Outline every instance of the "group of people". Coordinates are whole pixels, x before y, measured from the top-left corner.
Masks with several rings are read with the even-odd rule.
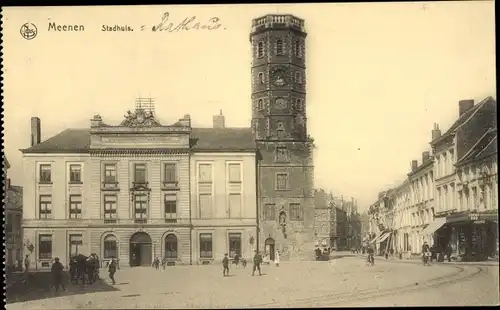
[[[261,264],[265,261],[259,251],[255,250],[254,252],[253,261],[252,276],[254,276],[256,271],[258,271],[260,276],[262,275],[261,268]],[[229,275],[230,258],[226,252],[222,261],[223,269],[223,276],[225,277]],[[279,267],[280,261],[280,252],[276,249],[274,261],[276,267]],[[238,267],[240,260],[239,254],[235,254],[232,262]],[[242,265],[245,269],[247,264],[246,259],[241,258]]]
[[[444,257],[446,256],[448,262],[451,262],[452,249],[451,244],[447,244],[447,246],[443,249],[438,249],[438,247],[434,246],[430,247],[428,243],[424,242],[421,253],[422,253],[422,258],[424,266],[426,265],[430,265],[430,264],[434,258],[437,262],[441,262],[444,261]]]

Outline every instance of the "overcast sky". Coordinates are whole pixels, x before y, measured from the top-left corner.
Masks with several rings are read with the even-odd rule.
[[[120,123],[126,110],[133,108],[137,96],[155,97],[157,115],[166,125],[187,113],[191,114],[194,126],[212,126],[212,116],[222,109],[228,126],[240,127],[249,126],[251,117],[251,56],[249,35],[252,19],[267,13],[290,13],[304,19],[307,31],[307,111],[309,132],[316,139],[315,170],[315,185],[346,197],[355,196],[362,210],[375,201],[377,193],[403,179],[409,170],[411,159],[421,160],[421,153],[429,148],[432,126],[435,121],[445,130],[458,117],[458,100],[471,98],[478,101],[488,96],[496,97],[494,2],[405,3],[264,5],[138,7],[4,8],[4,126],[5,152],[12,166],[9,172],[13,184],[19,184],[23,175],[21,154],[17,149],[29,147],[30,117],[39,116],[42,123],[42,139],[46,139],[67,128],[86,128],[93,114],[100,113],[107,123]],[[170,12],[170,20],[178,22],[195,14],[201,22],[218,16],[223,26],[215,31],[191,31],[175,33],[140,31],[140,26],[159,23],[163,12]],[[86,31],[77,33],[47,32],[49,21],[61,24],[83,24]],[[21,37],[19,27],[28,20],[38,27],[38,36],[29,42]],[[100,32],[102,24],[129,24],[135,32]]]

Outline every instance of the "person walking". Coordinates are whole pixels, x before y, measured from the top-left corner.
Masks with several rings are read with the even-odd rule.
[[[226,252],[222,261],[223,267],[223,276],[225,277],[229,275],[229,260],[228,255]]]
[[[424,266],[428,265],[429,267],[430,265],[428,262],[429,258],[431,255],[430,248],[426,240],[422,246],[422,252],[423,262]]]
[[[114,276],[116,272],[116,263],[114,257],[108,267],[109,276],[112,281],[112,284],[115,285],[116,283],[114,277]]]
[[[262,262],[262,257],[260,253],[256,250],[255,249],[255,254],[253,258],[253,267],[252,276],[254,276],[255,271],[258,270],[259,272],[259,276],[261,276],[261,270],[260,266]]]
[[[275,255],[275,263],[276,267],[279,267],[280,261],[280,255],[279,250],[276,250]]]
[[[64,269],[63,265],[59,262],[59,258],[57,257],[56,256],[54,263],[52,264],[51,271],[53,283],[53,285],[55,289],[56,294],[59,290],[59,286],[61,286],[64,291],[66,291],[66,289],[63,282],[64,278]]]

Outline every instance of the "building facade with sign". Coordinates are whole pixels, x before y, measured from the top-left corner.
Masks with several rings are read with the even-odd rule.
[[[476,104],[471,100],[463,100],[459,102],[459,117],[451,127],[442,135],[439,129],[435,127],[431,144],[435,158],[434,171],[436,189],[435,194],[435,224],[432,228],[438,241],[436,245],[440,248],[449,243],[452,247],[453,256],[462,257],[473,253],[470,243],[472,229],[462,229],[458,226],[470,227],[472,222],[468,214],[476,211],[478,207],[479,187],[473,184],[468,192],[469,186],[464,189],[463,182],[460,178],[464,176],[463,170],[458,175],[457,170],[462,165],[458,162],[463,160],[473,151],[474,147],[492,128],[496,128],[497,120],[496,102],[492,97],[488,97]],[[468,173],[471,179],[482,179],[475,176],[475,172]]]
[[[272,247],[281,251],[281,260],[301,260],[314,258],[314,184],[313,141],[307,133],[306,62],[306,34],[303,20],[291,15],[267,15],[253,20],[250,38],[252,53],[252,126],[259,154],[257,172],[259,204],[259,248],[264,249]]]
[[[315,219],[314,223],[315,229],[315,247],[323,248],[329,248],[333,247],[331,243],[336,235],[336,232],[332,232],[332,223],[335,219],[333,208],[332,204],[329,203],[328,195],[323,189],[315,191]]]
[[[102,260],[118,258],[122,266],[150,265],[155,257],[166,258],[170,264],[190,264],[199,260],[199,254],[193,248],[199,248],[199,241],[194,237],[193,227],[217,227],[217,231],[234,229],[246,231],[250,224],[256,232],[255,198],[251,202],[248,197],[255,197],[254,178],[255,150],[251,129],[211,128],[193,128],[188,114],[172,125],[166,126],[159,123],[154,116],[155,111],[138,105],[133,113],[129,111],[120,125],[107,125],[98,114],[91,119],[90,129],[68,129],[53,137],[42,142],[40,138],[40,119],[32,118],[32,147],[23,150],[23,165],[26,172],[24,198],[27,207],[23,217],[23,231],[27,243],[35,245],[31,260],[35,268],[49,268],[52,258],[59,257],[65,266],[70,256],[78,253],[86,255],[96,252]],[[241,212],[234,221],[218,219],[219,214],[210,213],[200,223],[199,216],[193,218],[191,207],[191,182],[208,184],[207,178],[200,182],[191,180],[197,167],[198,158],[202,158],[207,164],[218,162],[213,167],[222,182],[226,167],[230,170],[229,161],[241,164],[241,179],[240,196],[242,201]],[[230,240],[214,236],[211,248],[206,244],[206,253],[211,252],[213,257],[221,254]],[[212,210],[220,210],[224,200],[225,191],[212,191]],[[196,151],[218,154],[213,157],[201,155]],[[221,157],[221,151],[228,153]]]

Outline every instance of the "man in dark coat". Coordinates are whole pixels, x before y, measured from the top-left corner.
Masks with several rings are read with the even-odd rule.
[[[63,265],[59,262],[59,258],[57,256],[51,268],[51,272],[53,281],[53,284],[55,288],[55,291],[57,292],[59,291],[59,287],[60,285],[65,292],[67,290],[66,289],[63,282],[64,278],[64,269]]]
[[[446,254],[448,262],[451,262],[452,248],[450,243],[448,243],[448,244],[445,251],[446,251]]]
[[[222,261],[223,267],[223,275],[224,277],[229,275],[229,261],[228,254],[226,253]]]
[[[116,281],[115,283],[114,275],[116,272],[116,263],[114,257],[109,265],[108,270],[110,279],[112,280],[112,284],[115,285]]]
[[[252,275],[253,277],[255,272],[258,268],[259,274],[260,277],[261,275],[261,270],[260,265],[262,262],[262,258],[261,254],[257,251],[255,251],[255,254],[253,258],[253,268]]]

